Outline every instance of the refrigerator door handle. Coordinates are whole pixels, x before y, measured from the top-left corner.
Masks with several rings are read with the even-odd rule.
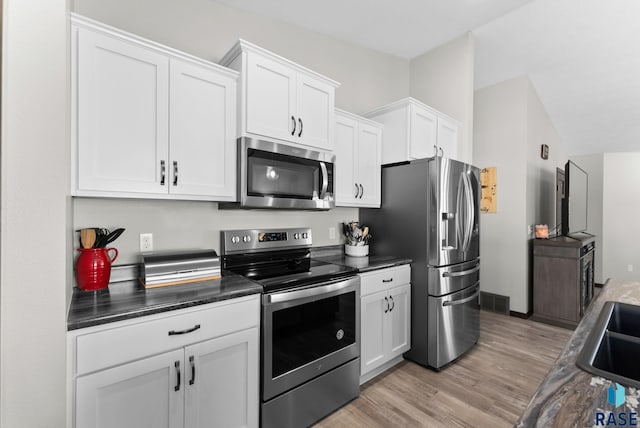
[[[469,275],[469,274],[474,273],[480,270],[480,264],[478,263],[477,265],[470,269],[462,271],[456,272],[444,272],[441,276],[445,278],[450,277],[457,277]]]
[[[462,250],[466,252],[470,246],[473,228],[475,213],[474,207],[473,198],[472,186],[469,178],[466,172],[463,175],[463,184],[465,196],[465,213],[464,238],[462,248]]]
[[[460,300],[448,301],[443,302],[442,305],[443,307],[450,306],[454,306],[464,304],[469,302],[475,299],[479,295],[480,291],[479,285],[479,281],[474,284],[474,286],[478,286],[478,289],[470,296],[466,298]]]

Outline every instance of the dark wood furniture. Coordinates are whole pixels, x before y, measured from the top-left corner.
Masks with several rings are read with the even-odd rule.
[[[587,234],[578,234],[570,237],[566,236],[561,236],[549,239],[535,239],[533,245],[533,319],[539,321],[566,327],[573,328],[578,324],[593,297],[594,289],[594,266],[595,236]]]

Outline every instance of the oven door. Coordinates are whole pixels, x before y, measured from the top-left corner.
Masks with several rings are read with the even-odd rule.
[[[360,277],[353,277],[302,288],[263,295],[262,329],[263,401],[268,400],[353,359],[360,355]]]
[[[308,209],[326,210],[335,207],[333,192],[333,169],[334,155],[245,137],[239,140],[239,154],[240,164],[239,168],[240,202],[241,207]]]

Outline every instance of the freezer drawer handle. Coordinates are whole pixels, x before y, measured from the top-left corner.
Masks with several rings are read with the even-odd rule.
[[[456,277],[465,276],[476,272],[480,270],[480,266],[479,262],[476,266],[471,269],[457,272],[445,272],[441,275],[444,277]]]
[[[443,306],[454,306],[464,304],[469,302],[475,299],[479,295],[480,291],[479,287],[474,294],[462,300],[448,301],[442,303]],[[476,283],[477,284],[480,282]]]

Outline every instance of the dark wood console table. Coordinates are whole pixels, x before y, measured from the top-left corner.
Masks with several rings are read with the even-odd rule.
[[[587,234],[577,234],[570,237],[562,236],[549,239],[535,239],[533,245],[533,314],[532,319],[569,328],[573,328],[578,324],[594,295],[594,266],[595,236]]]

